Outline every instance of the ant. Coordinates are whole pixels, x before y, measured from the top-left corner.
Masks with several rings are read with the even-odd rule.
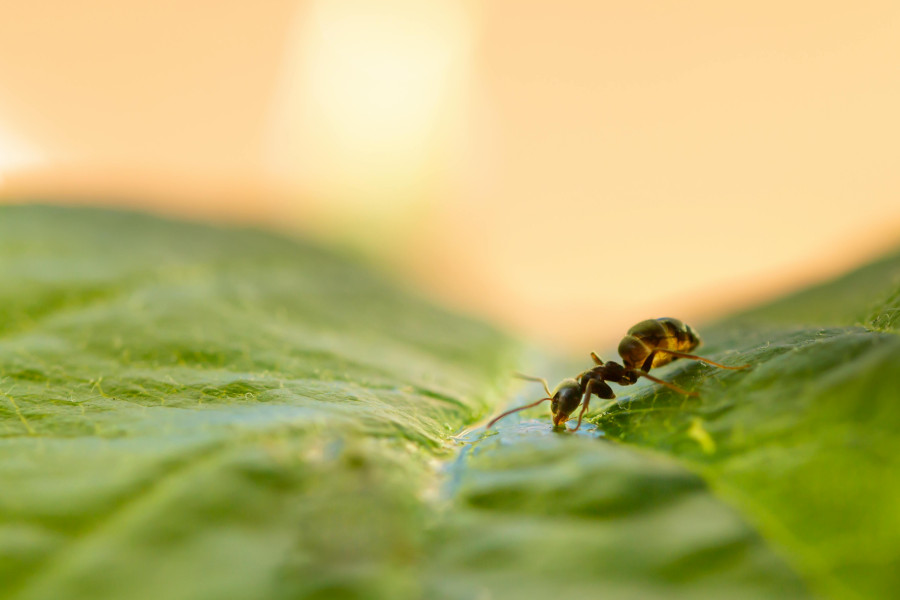
[[[698,393],[687,391],[675,385],[648,374],[649,370],[669,363],[679,358],[683,358],[701,361],[723,369],[739,370],[748,368],[752,365],[727,366],[699,356],[687,353],[700,346],[701,340],[691,327],[676,319],[667,317],[642,321],[631,328],[620,342],[617,350],[624,364],[611,361],[604,363],[594,351],[590,353],[595,366],[573,378],[564,379],[552,393],[545,379],[518,374],[519,378],[542,383],[547,396],[535,402],[505,412],[491,420],[486,427],[488,429],[500,419],[510,414],[536,406],[545,401],[551,401],[551,411],[554,427],[564,427],[573,412],[581,405],[577,426],[570,431],[578,431],[592,395],[609,400],[616,398],[607,381],[624,386],[634,384],[641,376],[684,395],[697,397]]]

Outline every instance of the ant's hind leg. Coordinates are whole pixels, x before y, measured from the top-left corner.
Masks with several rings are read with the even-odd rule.
[[[699,397],[699,394],[695,392],[685,390],[673,384],[653,376],[641,370],[634,369],[630,371],[639,376],[644,377],[654,382],[669,388],[670,389],[681,394],[694,397]]]
[[[514,373],[514,376],[520,379],[537,382],[542,384],[546,393],[548,397],[552,397],[553,395],[549,388],[548,384],[546,379],[538,377],[532,376],[527,375],[519,373]]]
[[[736,366],[727,366],[716,362],[706,358],[695,355],[674,351],[672,350],[661,349],[657,351],[666,353],[676,357],[696,360],[710,364],[720,368],[731,370],[740,370],[750,368],[751,364]]]

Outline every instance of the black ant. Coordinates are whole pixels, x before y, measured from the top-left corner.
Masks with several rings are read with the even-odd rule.
[[[726,366],[706,358],[687,353],[698,347],[702,341],[691,327],[674,318],[660,318],[642,321],[631,328],[619,344],[618,351],[624,365],[612,361],[604,363],[595,352],[590,352],[595,366],[576,377],[563,380],[552,393],[545,379],[524,375],[516,375],[523,379],[542,383],[547,396],[533,403],[507,411],[490,421],[487,428],[507,415],[536,406],[545,401],[551,401],[551,410],[554,427],[564,427],[571,414],[581,405],[577,426],[570,431],[578,431],[592,395],[605,399],[614,399],[615,395],[606,381],[625,386],[634,384],[640,376],[685,395],[697,397],[698,393],[687,391],[675,385],[648,374],[649,370],[669,363],[679,358],[698,360],[724,369],[737,370],[749,368],[750,364],[739,366]]]

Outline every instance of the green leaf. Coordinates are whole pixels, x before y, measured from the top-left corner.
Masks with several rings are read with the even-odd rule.
[[[900,513],[897,508],[900,486],[900,344],[897,327],[900,304],[900,255],[894,255],[839,279],[724,321],[706,331],[711,342],[706,353],[732,364],[751,363],[749,371],[724,371],[705,365],[680,361],[661,373],[676,384],[700,391],[701,399],[688,399],[648,385],[594,420],[613,438],[671,455],[704,478],[717,495],[739,509],[822,597],[845,598],[893,597],[900,588],[900,574],[893,566],[900,553]]]
[[[105,211],[5,206],[0,212],[0,595],[5,598],[214,598],[295,597],[327,590],[347,589],[388,596],[407,587],[409,562],[421,543],[422,490],[434,480],[430,462],[450,452],[449,435],[486,413],[511,367],[518,347],[492,329],[432,307],[352,261],[288,239],[252,230],[223,229]]]
[[[897,458],[898,312],[900,257],[889,258],[846,278],[704,329],[707,355],[734,364],[750,361],[752,370],[735,372],[677,360],[659,375],[702,394],[687,399],[648,383],[618,390],[619,400],[576,435],[553,433],[548,419],[509,418],[488,434],[475,425],[490,413],[532,396],[512,397],[509,373],[520,368],[521,346],[489,327],[431,306],[357,262],[296,240],[252,230],[212,227],[100,210],[0,206],[0,599],[473,598],[732,598],[889,596],[899,583],[891,567],[900,549]]]
[[[477,444],[472,458],[462,464],[454,512],[447,516],[439,532],[440,543],[434,553],[434,586],[424,597],[455,598],[499,597],[504,598],[806,598],[805,584],[741,515],[714,495],[702,479],[666,457],[591,438],[595,432],[580,436],[551,432],[546,420],[540,427],[506,425],[494,439]]]

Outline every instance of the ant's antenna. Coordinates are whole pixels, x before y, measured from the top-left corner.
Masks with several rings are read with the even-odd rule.
[[[513,375],[518,378],[524,380],[538,382],[542,384],[546,393],[548,397],[552,397],[554,395],[550,390],[546,379],[538,377],[526,375],[521,373],[516,372]]]
[[[495,423],[502,418],[510,414],[530,408],[536,406],[545,401],[552,400],[549,396],[532,403],[519,407],[512,409],[501,414],[493,419],[487,424],[486,429],[490,429],[493,425]]]

